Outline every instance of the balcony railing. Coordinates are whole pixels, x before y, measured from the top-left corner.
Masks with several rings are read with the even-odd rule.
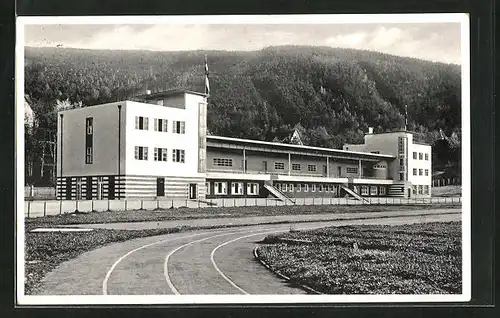
[[[222,169],[215,169],[207,169],[207,172],[223,173],[246,174],[259,174],[278,175],[287,176],[289,175],[287,171],[277,171],[267,172],[259,170],[248,170],[244,171],[240,169],[236,170]],[[316,173],[317,174],[311,173],[299,173],[292,171],[289,176],[315,177],[322,178],[327,178],[326,174]],[[393,180],[393,178],[384,178],[373,176],[367,176],[363,175],[361,176],[357,176],[350,175],[349,177],[360,179],[388,180]],[[348,176],[342,175],[343,176],[334,175],[330,175],[329,178],[345,178]]]

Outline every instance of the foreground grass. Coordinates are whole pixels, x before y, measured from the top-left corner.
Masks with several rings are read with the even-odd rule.
[[[450,222],[448,223],[431,223],[391,226],[369,225],[334,227],[308,231],[291,232],[276,236],[268,236],[259,248],[259,257],[269,264],[273,270],[289,277],[292,281],[306,285],[326,294],[454,294],[461,293],[461,222]],[[282,238],[297,239],[311,241],[311,243],[283,243]]]
[[[460,185],[448,185],[450,186],[434,187],[432,189],[432,197],[458,197],[462,195],[462,186]]]
[[[79,224],[88,224],[130,222],[162,221],[171,220],[179,220],[209,218],[224,218],[266,216],[293,215],[322,214],[360,212],[375,212],[398,211],[410,209],[415,210],[426,210],[432,208],[447,208],[461,206],[461,204],[450,205],[448,204],[417,204],[413,205],[369,205],[347,206],[326,205],[308,206],[280,206],[258,207],[221,207],[196,209],[180,208],[168,210],[154,211],[126,211],[96,212],[73,214],[64,214],[60,215],[35,218],[25,218],[26,227],[32,227]]]

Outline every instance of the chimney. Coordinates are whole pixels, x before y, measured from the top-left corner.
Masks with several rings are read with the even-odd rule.
[[[368,134],[373,134],[373,127],[369,127],[368,130]]]
[[[151,90],[146,90],[146,94],[149,95],[151,94]]]

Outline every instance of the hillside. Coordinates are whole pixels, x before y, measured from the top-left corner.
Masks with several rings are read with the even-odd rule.
[[[340,147],[347,142],[359,142],[370,125],[377,131],[385,131],[402,127],[404,120],[404,105],[408,104],[409,128],[424,133],[429,143],[434,143],[440,136],[438,132],[441,128],[447,136],[460,136],[461,79],[459,66],[436,63],[366,51],[320,47],[282,46],[250,52],[206,51],[176,52],[127,51],[103,51],[55,48],[25,48],[26,91],[32,102],[34,111],[46,133],[55,130],[55,108],[58,101],[88,105],[125,99],[148,89],[153,91],[174,88],[203,91],[204,68],[204,54],[208,55],[210,73],[211,95],[209,101],[208,126],[210,132],[217,135],[268,140],[298,125],[308,145]],[[450,158],[434,158],[435,169],[443,169]],[[34,140],[48,138],[39,134]],[[456,165],[458,159],[452,159],[452,164]],[[30,152],[37,153],[36,145]]]

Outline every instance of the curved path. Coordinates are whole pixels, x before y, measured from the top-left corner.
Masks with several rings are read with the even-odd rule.
[[[423,216],[419,215],[380,218],[344,220],[274,225],[261,225],[211,230],[204,230],[136,239],[125,242],[112,244],[86,253],[61,265],[45,277],[40,294],[47,295],[139,295],[180,294],[187,295],[206,294],[210,295],[233,294],[305,294],[304,290],[291,285],[273,274],[255,260],[252,252],[258,241],[262,240],[267,234],[287,231],[291,228],[301,229],[358,224],[401,224],[421,222],[448,221],[459,221],[462,217],[458,208],[454,213],[436,213]]]

